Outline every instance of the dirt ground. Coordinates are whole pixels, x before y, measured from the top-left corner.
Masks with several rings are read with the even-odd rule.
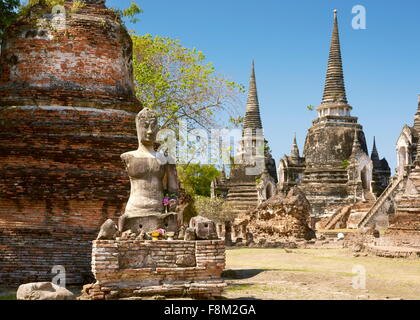
[[[420,259],[393,259],[370,256],[354,257],[352,252],[346,249],[297,249],[293,250],[275,249],[254,249],[243,248],[239,249],[229,249],[226,253],[227,263],[224,275],[228,286],[223,295],[225,299],[299,300],[372,300],[389,299],[420,300]],[[6,289],[0,289],[0,300],[6,300],[15,299],[16,288]],[[353,281],[363,288],[363,278],[355,274],[353,268],[358,265],[358,270],[365,270],[366,274],[365,288],[353,289]],[[80,287],[69,287],[76,295],[80,295]]]
[[[229,299],[242,299],[309,300],[360,300],[401,299],[420,300],[420,259],[392,259],[368,256],[354,257],[352,252],[346,249],[298,249],[294,250],[274,249],[250,249],[245,248],[226,250],[227,264],[224,274],[227,279],[228,286],[223,295]],[[362,274],[364,271],[366,276],[364,282]]]

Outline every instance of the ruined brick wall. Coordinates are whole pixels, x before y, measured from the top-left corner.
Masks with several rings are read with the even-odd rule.
[[[137,296],[161,295],[170,296],[199,296],[204,297],[219,296],[225,286],[221,274],[225,266],[225,248],[224,241],[217,240],[205,241],[165,241],[115,240],[97,240],[93,242],[92,257],[92,270],[97,281],[95,285],[89,285],[84,288],[84,295],[90,299],[112,299]]]
[[[119,154],[138,148],[135,127],[135,114],[123,111],[65,107],[15,107],[0,109],[0,250],[0,283],[11,283],[15,284],[30,281],[51,281],[51,268],[55,265],[63,265],[66,269],[69,283],[81,283],[90,272],[91,241],[95,238],[102,223],[108,218],[116,220],[123,210],[129,195],[129,181]]]
[[[65,1],[65,8],[52,9],[36,5],[32,10],[30,16],[23,16],[7,29],[1,50],[0,61],[0,105],[57,105],[87,107],[100,107],[122,109],[132,111],[138,110],[139,103],[135,97],[132,67],[132,43],[128,32],[118,20],[115,12],[105,7],[103,1],[87,1],[83,7],[75,7],[72,1]]]

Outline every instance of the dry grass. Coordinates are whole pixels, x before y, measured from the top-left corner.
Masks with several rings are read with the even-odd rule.
[[[287,253],[281,249],[236,249],[227,251],[227,269],[233,270],[237,279],[228,280],[229,286],[226,291],[225,297],[232,299],[242,298],[257,299],[341,299],[349,300],[356,299],[411,299],[420,300],[420,260],[392,259],[376,257],[354,257],[352,253],[345,249],[332,249],[328,250],[320,249],[300,249]],[[352,269],[357,265],[362,265],[366,270],[366,290],[353,289],[352,281],[354,276]]]

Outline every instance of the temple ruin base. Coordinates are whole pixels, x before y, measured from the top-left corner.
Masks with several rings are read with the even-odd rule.
[[[111,300],[160,296],[167,298],[186,297],[201,299],[207,299],[221,296],[226,285],[220,276],[225,266],[225,247],[224,242],[219,240],[203,241],[152,241],[130,240],[97,240],[93,242],[92,259],[92,269],[97,283],[84,286],[81,299],[100,300]]]

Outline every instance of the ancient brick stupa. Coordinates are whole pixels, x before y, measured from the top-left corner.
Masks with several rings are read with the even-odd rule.
[[[239,214],[255,209],[258,204],[268,199],[276,193],[277,176],[275,162],[269,150],[266,146],[268,142],[264,138],[257,89],[254,64],[253,62],[250,79],[249,89],[243,128],[242,137],[240,144],[240,149],[237,155],[235,163],[231,168],[229,179],[225,177],[224,172],[221,178],[212,182],[212,194],[223,194],[227,196],[227,203],[232,206],[235,213]],[[265,152],[257,152],[258,148]]]
[[[280,175],[280,188],[287,192],[290,186],[297,185],[305,192],[307,198],[311,204],[314,216],[326,214],[329,207],[336,209],[343,205],[361,200],[374,201],[375,197],[372,191],[376,191],[378,196],[386,186],[390,175],[389,170],[380,170],[374,166],[383,162],[372,161],[369,157],[365,137],[362,126],[358,122],[358,118],[351,116],[352,107],[348,104],[344,81],[339,35],[337,13],[335,9],[334,14],[334,24],[329,55],[327,72],[323,97],[321,104],[317,109],[318,117],[308,131],[305,143],[303,158],[297,154],[293,160],[291,156],[283,160],[279,169]],[[373,171],[380,182],[382,186],[376,187],[377,182],[373,180]]]
[[[113,11],[105,7],[104,0],[85,0],[82,5],[75,1],[65,1],[64,6],[51,8],[38,4],[32,7],[28,16],[23,16],[6,30],[0,58],[1,73],[0,84],[0,146],[1,150],[0,163],[0,245],[2,252],[2,260],[0,266],[0,283],[19,283],[33,281],[52,281],[51,269],[56,265],[65,266],[68,284],[81,282],[90,275],[91,243],[102,223],[108,218],[116,219],[123,210],[129,193],[128,178],[121,163],[120,154],[137,146],[134,120],[135,114],[141,107],[135,96],[132,72],[132,45],[130,36]]]

